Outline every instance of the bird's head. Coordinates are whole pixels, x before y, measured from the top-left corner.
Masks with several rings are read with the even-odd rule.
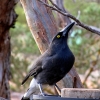
[[[73,23],[72,23],[68,25],[59,32],[54,36],[50,45],[53,49],[54,48],[60,45],[60,48],[64,43],[64,45],[67,44],[66,42],[68,38],[68,34],[70,30],[71,30],[75,23],[74,21]]]

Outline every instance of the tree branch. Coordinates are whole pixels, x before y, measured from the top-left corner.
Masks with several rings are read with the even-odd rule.
[[[85,84],[88,78],[94,70],[98,61],[99,61],[99,55],[97,55],[97,59],[96,60],[91,62],[91,67],[88,67],[90,68],[86,71],[84,81],[83,79],[83,84]]]
[[[52,0],[48,0],[50,1],[52,5],[54,5],[57,9],[62,11],[62,9],[57,6]]]
[[[75,17],[72,15],[68,13],[63,12],[63,10],[62,10],[56,4],[52,3],[52,1],[50,0],[50,2],[52,3],[53,6],[52,6],[42,1],[42,0],[39,0],[40,2],[43,3],[44,5],[52,9],[52,10],[54,10],[62,14],[62,15],[70,17],[72,19],[77,23],[77,25],[81,26],[82,28],[85,28],[87,30],[91,32],[96,33],[97,35],[100,35],[100,30],[98,30],[96,28],[93,28],[90,26],[87,25],[83,23]],[[53,6],[55,6],[53,7]]]

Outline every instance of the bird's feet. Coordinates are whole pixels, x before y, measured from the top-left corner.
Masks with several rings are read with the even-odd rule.
[[[54,95],[43,93],[42,93],[39,95],[45,96],[49,96],[60,97],[60,95]]]
[[[39,95],[45,96],[49,96],[49,95],[43,92]]]

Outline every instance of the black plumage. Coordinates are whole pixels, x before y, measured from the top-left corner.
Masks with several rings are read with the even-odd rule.
[[[29,73],[24,79],[22,83],[23,84],[25,83],[27,79],[31,76],[34,76],[35,80],[36,78],[37,83],[42,84],[46,84],[53,85],[57,83],[59,81],[69,72],[72,67],[74,63],[75,58],[73,54],[69,48],[67,43],[68,35],[69,32],[72,27],[73,27],[74,23],[74,22],[72,23],[67,26],[62,30],[56,34],[53,38],[51,43],[50,44],[49,48],[36,60],[32,66],[32,68]]]

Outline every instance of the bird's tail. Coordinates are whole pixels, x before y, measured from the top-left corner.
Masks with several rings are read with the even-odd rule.
[[[30,76],[31,75],[27,75],[22,82],[22,85],[25,83]]]
[[[30,76],[35,76],[36,74],[36,72],[33,73],[31,70],[30,73],[27,75],[26,76],[22,82],[22,85],[25,83]]]

